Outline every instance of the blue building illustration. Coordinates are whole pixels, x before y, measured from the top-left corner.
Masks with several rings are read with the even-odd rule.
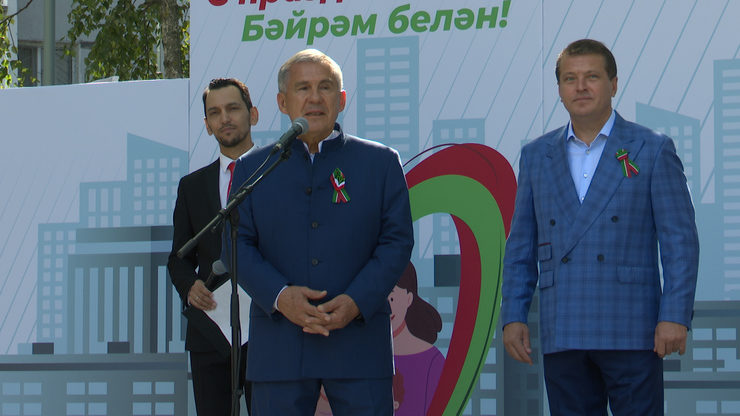
[[[357,109],[357,130],[360,137],[376,140],[396,149],[404,162],[419,152],[419,41],[417,36],[409,37],[379,38],[357,39],[357,88],[358,92]]]
[[[721,238],[723,242],[722,253],[724,266],[723,277],[723,288],[724,296],[734,300],[740,299],[740,87],[740,58],[731,60],[718,60],[714,62],[714,121],[715,143],[715,187],[716,203],[721,207],[723,214],[721,229],[723,230]]]
[[[31,345],[20,345],[19,350],[28,354],[13,358],[12,362],[0,362],[0,368],[14,366],[11,371],[0,371],[3,387],[2,414],[53,414],[60,408],[66,414],[105,415],[173,415],[187,413],[188,381],[187,355],[184,351],[185,322],[181,315],[181,302],[168,277],[166,265],[172,242],[172,215],[180,178],[188,172],[187,152],[130,134],[127,138],[126,181],[80,183],[80,214],[78,223],[40,223],[38,233],[38,320],[36,342]],[[39,407],[39,413],[29,413],[22,409]],[[19,408],[23,413],[12,413]]]
[[[181,335],[180,331],[179,298],[173,292],[166,273],[166,258],[171,248],[171,221],[180,177],[187,173],[187,152],[129,134],[127,141],[127,176],[125,181],[80,183],[80,218],[77,224],[40,224],[38,244],[38,310],[37,343],[53,343],[57,353],[106,353],[106,342],[131,342],[132,352],[170,352],[170,347],[144,345],[160,324],[173,329],[169,333]],[[160,310],[150,316],[140,315],[152,305]],[[166,305],[171,305],[165,313],[161,312]],[[181,345],[172,351],[184,350]]]
[[[740,415],[740,318],[740,301],[698,301],[695,306],[695,313],[684,356],[674,354],[664,360],[666,415]]]
[[[676,147],[677,153],[683,164],[685,173],[690,190],[695,201],[700,201],[701,183],[699,164],[700,160],[700,120],[641,103],[636,103],[636,122],[660,132],[672,138]]]

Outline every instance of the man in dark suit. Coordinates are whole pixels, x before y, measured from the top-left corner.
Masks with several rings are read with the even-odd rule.
[[[216,306],[211,291],[204,284],[211,271],[213,262],[219,258],[221,250],[221,234],[208,233],[200,240],[196,248],[183,259],[177,257],[176,252],[209,222],[226,203],[234,162],[252,150],[251,127],[258,122],[258,110],[252,104],[247,87],[241,81],[231,78],[213,79],[203,93],[205,123],[208,134],[215,136],[220,148],[220,157],[209,165],[183,177],[180,182],[173,218],[174,229],[173,246],[168,263],[170,277],[184,304],[203,310],[213,310]],[[198,415],[230,415],[232,394],[230,359],[218,351],[214,342],[203,335],[193,324],[188,323],[185,348],[190,352],[190,358],[195,402]],[[249,408],[251,388],[245,384],[245,399]],[[242,350],[242,357],[246,357],[246,343]]]
[[[504,345],[513,359],[532,364],[527,315],[535,287],[539,283],[540,329],[545,379],[552,415],[607,415],[607,404],[614,415],[662,415],[664,403],[662,358],[676,351],[683,355],[692,316],[698,266],[699,247],[693,206],[681,164],[671,138],[625,120],[610,107],[617,90],[616,60],[602,43],[585,38],[569,44],[557,58],[556,73],[560,97],[570,116],[570,123],[535,140],[522,148],[515,210],[504,259],[502,317]],[[657,260],[661,259],[663,284]]]
[[[247,378],[253,382],[252,409],[255,415],[313,415],[322,384],[335,416],[391,415],[393,411],[392,382],[393,364],[388,296],[409,261],[414,240],[408,192],[398,153],[389,147],[345,134],[335,120],[347,102],[340,67],[330,58],[318,50],[304,50],[291,57],[281,68],[278,75],[278,107],[292,119],[306,117],[309,129],[290,145],[291,156],[261,182],[240,206],[240,224],[237,245],[239,260],[238,280],[252,298]],[[271,149],[259,150],[238,162],[234,181],[241,181],[259,165]]]

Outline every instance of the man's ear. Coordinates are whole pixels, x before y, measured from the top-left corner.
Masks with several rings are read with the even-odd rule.
[[[259,113],[257,107],[253,106],[252,106],[250,110],[250,124],[254,126],[255,125],[256,125],[259,119]]]
[[[285,114],[289,114],[285,103],[285,94],[281,92],[280,91],[277,95],[277,103],[280,111]]]
[[[338,111],[341,112],[343,111],[346,105],[346,92],[345,90],[341,90],[340,93],[340,97],[338,105],[339,106]]]

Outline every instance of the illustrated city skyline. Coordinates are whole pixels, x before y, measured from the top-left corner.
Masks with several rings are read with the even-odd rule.
[[[181,302],[167,275],[166,264],[172,237],[172,217],[179,179],[189,171],[188,152],[131,134],[127,135],[126,178],[120,181],[80,183],[79,223],[40,223],[38,231],[37,342],[17,345],[20,356],[0,356],[0,398],[3,414],[13,414],[14,409],[66,406],[67,414],[184,414],[188,396],[187,357],[184,351],[185,322],[180,314]],[[687,355],[666,360],[666,402],[675,407],[669,414],[740,414],[740,403],[735,398],[740,390],[740,340],[740,89],[732,87],[740,81],[740,60],[714,61],[715,201],[710,204],[699,203],[695,190],[700,189],[700,120],[644,104],[636,104],[636,121],[673,137],[694,197],[702,247],[701,275],[722,274],[701,282],[702,299],[697,306]],[[417,37],[361,39],[357,40],[358,96],[358,136],[370,137],[397,149],[405,162],[419,153],[419,45]],[[478,382],[464,414],[487,415],[500,414],[545,415],[544,391],[540,366],[523,366],[509,359],[500,344],[500,328],[496,333]],[[448,215],[435,214],[430,239],[420,242],[412,259],[419,273],[420,294],[439,310],[444,325],[435,345],[446,355],[458,300],[459,272],[459,247],[453,222]],[[432,120],[432,145],[469,142],[486,144],[485,119]],[[255,144],[266,145],[280,135],[280,131],[254,131]],[[530,316],[530,325],[536,334],[538,319],[535,301]],[[538,341],[535,337],[533,357],[539,362]]]

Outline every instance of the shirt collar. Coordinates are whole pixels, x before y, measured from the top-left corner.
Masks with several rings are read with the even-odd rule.
[[[316,153],[320,153],[324,142],[334,139],[335,139],[340,136],[340,131],[336,129],[336,125],[335,128],[328,137],[318,143],[318,152]],[[307,152],[310,154],[309,147],[307,146],[309,145],[304,142],[302,142]]]
[[[613,109],[609,118],[601,129],[597,137],[603,136],[606,138],[608,138],[614,125],[616,117],[616,111]],[[572,124],[569,120],[568,125],[567,142],[578,138],[574,135]]]
[[[230,157],[226,156],[222,153],[219,153],[220,169],[222,173],[224,173],[228,172],[228,165],[233,161]],[[253,145],[249,150],[237,158],[237,160],[241,159],[242,158],[257,148],[257,146]]]

